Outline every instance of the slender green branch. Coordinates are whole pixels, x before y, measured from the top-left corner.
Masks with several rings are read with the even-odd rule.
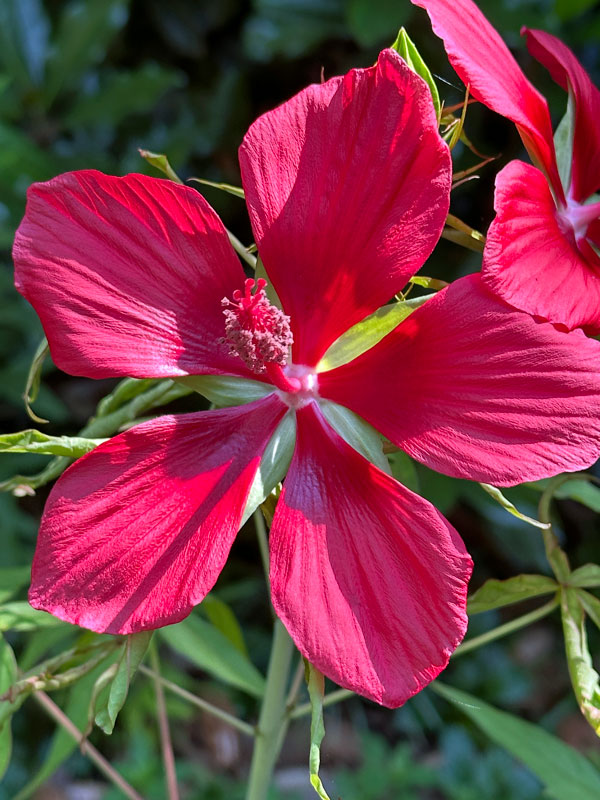
[[[179,800],[179,794],[175,766],[175,762],[164,693],[162,684],[160,680],[160,664],[156,642],[152,640],[150,644],[149,652],[152,669],[155,673],[154,684],[157,708],[157,714],[161,745],[161,749],[165,773],[165,779],[168,800]]]
[[[471,638],[459,645],[453,654],[452,658],[462,655],[529,625],[543,618],[548,615],[558,607],[559,602],[556,597],[544,605],[530,612],[482,634]]]
[[[157,681],[166,689],[199,708],[205,712],[217,718],[248,736],[255,737],[255,728],[251,725],[243,721],[197,696],[165,678],[143,664],[138,667],[140,672]]]
[[[354,696],[355,693],[350,690],[344,689],[337,689],[324,696],[323,703],[323,707],[332,705]],[[296,719],[310,714],[312,710],[311,703],[306,703],[298,706],[293,710],[289,714],[290,719]]]
[[[255,269],[257,261],[256,257],[249,253],[247,248],[243,244],[229,229],[227,232],[231,245],[241,258],[253,269]]]
[[[83,738],[82,733],[69,718],[51,699],[45,692],[38,692],[33,695],[36,700],[53,719],[59,725],[80,745],[82,753],[90,759],[104,776],[123,792],[125,796],[131,800],[145,800],[124,779],[88,740]]]
[[[274,635],[266,681],[266,690],[263,699],[258,723],[246,796],[246,800],[266,800],[275,764],[277,760],[289,722],[289,717],[285,705],[285,699],[291,659],[294,652],[294,643],[280,620],[275,619]]]

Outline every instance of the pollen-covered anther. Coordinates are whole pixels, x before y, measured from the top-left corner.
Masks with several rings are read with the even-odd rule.
[[[237,290],[233,291],[232,300],[224,298],[222,302],[225,319],[225,341],[229,347],[230,354],[239,356],[253,372],[259,374],[265,372],[269,364],[286,365],[288,358],[289,349],[293,342],[289,319],[281,310],[270,303],[264,292],[267,282],[260,277],[258,280],[250,279],[245,280],[244,292]]]

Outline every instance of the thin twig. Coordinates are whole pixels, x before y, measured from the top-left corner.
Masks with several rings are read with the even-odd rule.
[[[153,680],[156,698],[158,720],[161,744],[161,748],[165,774],[165,778],[168,800],[179,800],[179,794],[175,766],[175,762],[169,725],[163,688],[160,678],[160,665],[157,646],[154,640],[150,646],[150,660],[153,670],[156,674]]]
[[[248,736],[255,737],[255,727],[243,721],[223,710],[211,704],[194,694],[182,688],[154,672],[153,670],[141,664],[138,669],[144,674],[160,682],[163,687],[176,694],[207,713],[217,718]]]
[[[111,765],[88,740],[82,738],[82,733],[62,710],[51,699],[45,692],[40,691],[33,694],[33,696],[49,715],[80,745],[82,753],[88,757],[96,766],[100,772],[122,791],[124,795],[132,800],[144,800],[143,796],[138,794]]]

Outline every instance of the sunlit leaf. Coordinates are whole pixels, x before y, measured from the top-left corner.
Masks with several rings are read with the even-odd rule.
[[[47,340],[44,337],[38,346],[34,355],[28,374],[23,397],[25,404],[26,410],[31,419],[39,423],[46,423],[49,421],[36,415],[32,410],[31,405],[36,399],[38,395],[41,383],[41,375],[44,362],[49,352],[49,348]]]
[[[78,437],[58,436],[50,436],[34,429],[28,429],[12,434],[0,435],[0,452],[25,453],[35,453],[44,455],[65,456],[71,458],[77,458],[91,451],[105,440],[101,439],[90,439]]]
[[[422,78],[428,85],[431,93],[436,115],[439,121],[441,111],[441,107],[439,93],[435,81],[431,72],[422,58],[416,47],[408,35],[404,27],[402,26],[395,41],[391,46],[394,50],[396,50],[412,70]]]
[[[311,706],[310,748],[309,757],[310,782],[321,800],[330,800],[319,776],[320,762],[320,746],[325,734],[323,715],[324,683],[324,676],[305,659],[305,674]]]
[[[543,782],[548,796],[557,800],[596,800],[600,795],[600,772],[580,753],[539,726],[497,709],[469,694],[436,681],[431,686],[439,694],[452,703],[475,723],[492,741],[503,747],[524,764]]]
[[[483,488],[485,492],[495,500],[509,513],[524,522],[540,529],[549,529],[550,523],[545,523],[524,514],[517,509],[512,502],[507,499],[498,488],[488,484],[480,483],[479,485]]]
[[[244,190],[240,187],[225,183],[220,183],[196,177],[192,177],[187,180],[218,189],[235,196],[244,199],[245,195]]]
[[[391,469],[383,450],[383,442],[378,432],[368,423],[349,409],[327,400],[321,400],[320,409],[327,421],[345,441],[365,458],[373,463],[386,473],[391,474]]]
[[[218,407],[230,407],[249,403],[273,393],[273,387],[266,383],[233,376],[209,375],[200,375],[198,376],[184,376],[175,380],[179,383],[201,394]]]
[[[561,591],[561,611],[567,659],[571,680],[577,701],[584,716],[596,733],[600,736],[600,677],[593,667],[587,639],[584,608],[577,590],[563,587]]]
[[[165,174],[170,179],[182,185],[183,182],[172,168],[166,155],[157,153],[143,149],[139,149],[140,156],[146,160],[149,164]]]
[[[555,593],[559,588],[558,583],[551,577],[535,574],[523,574],[504,580],[490,579],[468,598],[468,614],[474,614],[516,603],[535,597]]]

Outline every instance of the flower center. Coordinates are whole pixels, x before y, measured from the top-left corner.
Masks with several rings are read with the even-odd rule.
[[[312,401],[317,395],[318,384],[316,372],[308,367],[288,363],[289,351],[293,341],[289,318],[281,310],[270,303],[264,291],[267,284],[264,279],[246,279],[243,291],[234,290],[231,300],[224,298],[222,303],[225,320],[225,336],[223,340],[229,347],[230,354],[239,356],[254,373],[267,375],[270,381],[279,391],[280,398],[292,408],[298,408]]]

